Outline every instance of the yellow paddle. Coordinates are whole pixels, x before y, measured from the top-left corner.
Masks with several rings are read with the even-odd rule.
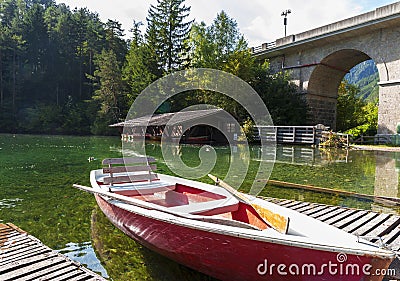
[[[281,233],[286,234],[288,230],[289,226],[289,218],[276,213],[261,206],[257,204],[253,204],[245,195],[239,192],[228,184],[214,176],[210,174],[207,175],[219,186],[226,190],[238,199],[252,207],[268,225],[276,230]]]

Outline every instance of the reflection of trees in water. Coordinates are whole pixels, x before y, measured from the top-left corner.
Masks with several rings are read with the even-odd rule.
[[[112,280],[121,281],[143,280],[160,281],[179,281],[217,281],[217,280],[186,267],[160,255],[142,246],[126,235],[111,224],[98,207],[92,212],[91,229],[91,234],[94,248],[103,266]]]

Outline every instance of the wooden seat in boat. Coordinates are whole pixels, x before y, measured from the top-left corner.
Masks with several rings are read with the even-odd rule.
[[[229,197],[222,199],[215,200],[203,202],[192,203],[185,205],[177,206],[168,208],[172,211],[183,213],[193,214],[210,215],[214,215],[224,213],[237,211],[239,207],[239,201],[235,198],[233,196],[229,196]]]
[[[108,185],[109,191],[131,196],[138,195],[154,194],[155,193],[169,190],[173,190],[175,186],[159,180],[157,175],[154,171],[156,170],[155,159],[152,157],[127,157],[125,158],[108,158],[103,160],[102,164],[108,166],[103,168],[103,173],[105,176],[99,179],[104,185]]]

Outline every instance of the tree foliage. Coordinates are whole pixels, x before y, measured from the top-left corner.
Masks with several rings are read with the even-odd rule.
[[[147,28],[143,34],[141,23],[133,20],[132,39],[126,40],[120,22],[109,20],[103,24],[98,15],[85,8],[72,10],[64,4],[57,4],[52,0],[0,0],[0,132],[52,133],[61,134],[106,134],[118,133],[107,125],[122,120],[137,96],[152,82],[174,71],[194,67],[212,68],[229,72],[241,78],[252,85],[264,100],[277,124],[296,124],[303,113],[304,104],[285,75],[271,75],[267,64],[256,62],[250,53],[247,43],[236,22],[223,11],[219,13],[210,26],[188,20],[190,11],[184,0],[159,0],[148,9]],[[247,120],[248,115],[238,103],[222,94],[198,90],[176,96],[162,106],[163,111],[175,111],[194,104],[207,103],[222,107],[242,121]]]
[[[148,24],[146,37],[148,45],[153,48],[160,68],[167,73],[185,68],[189,62],[186,54],[189,51],[185,41],[188,39],[192,21],[185,21],[190,12],[190,7],[184,6],[184,0],[158,0],[156,6],[151,5],[148,14],[147,20]]]
[[[355,137],[362,135],[372,135],[376,134],[378,117],[378,107],[376,102],[372,102],[368,103],[362,100],[359,96],[359,88],[351,84],[344,80],[339,87],[337,109],[337,130],[351,134]]]

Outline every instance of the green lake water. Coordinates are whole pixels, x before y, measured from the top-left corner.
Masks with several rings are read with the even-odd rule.
[[[104,276],[114,280],[214,280],[209,277],[175,263],[142,247],[111,225],[98,208],[93,197],[71,187],[73,183],[89,185],[89,171],[101,167],[101,159],[111,157],[121,157],[121,140],[117,137],[89,137],[0,135],[0,222],[12,222],[39,239],[48,246],[59,251]],[[270,178],[277,180],[358,192],[361,193],[399,197],[399,187],[400,153],[346,150],[325,150],[302,147],[278,146],[276,152],[276,162]],[[354,207],[381,212],[400,213],[399,208],[388,206],[365,200],[271,186],[267,185],[259,195]],[[212,172],[222,178],[226,172],[230,159],[230,149],[226,147],[215,147],[218,161]],[[249,175],[240,189],[248,192],[255,171],[259,164],[260,146],[251,146]],[[199,146],[179,146],[179,152],[186,163],[191,166],[196,166],[199,162],[198,154]],[[147,154],[153,156],[157,159],[158,170],[162,173],[171,173],[162,159],[160,144],[152,143],[146,146]],[[88,161],[88,157],[94,157],[94,161]],[[211,183],[207,178],[200,179]]]

